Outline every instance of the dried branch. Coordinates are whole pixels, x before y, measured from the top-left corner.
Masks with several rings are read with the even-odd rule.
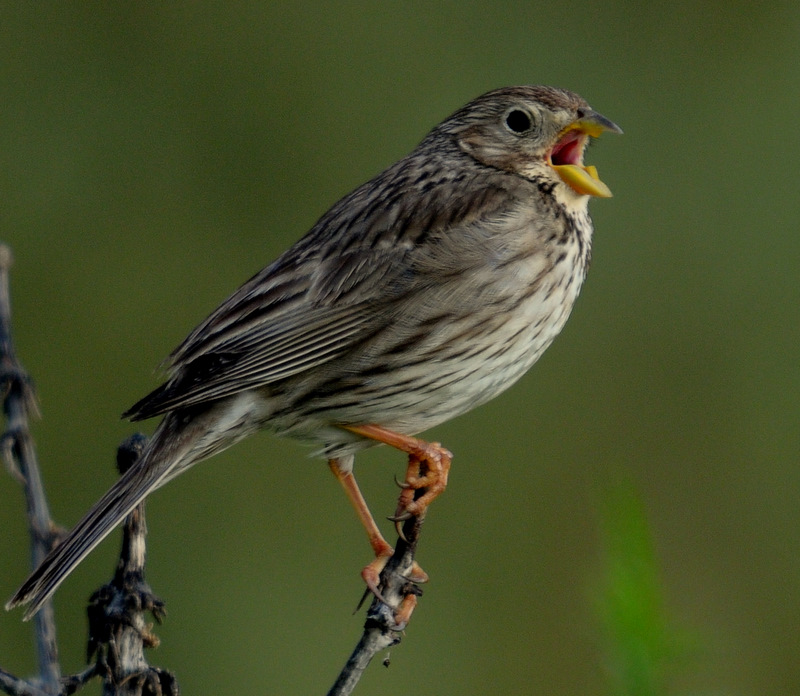
[[[419,586],[407,580],[411,573],[418,540],[424,518],[413,517],[405,522],[393,554],[382,571],[379,589],[384,602],[375,597],[368,610],[362,637],[327,696],[347,696],[351,694],[371,660],[380,652],[400,642],[404,629],[422,591]],[[419,490],[418,495],[425,491]]]
[[[3,461],[10,473],[22,483],[24,489],[31,540],[31,562],[33,568],[37,567],[50,550],[56,537],[41,479],[35,450],[29,429],[29,414],[38,415],[39,411],[31,381],[16,357],[11,337],[11,320],[9,278],[12,256],[10,249],[5,245],[0,245],[0,382],[3,392],[3,408],[6,419],[6,427],[1,440]],[[61,673],[58,657],[55,622],[51,601],[47,602],[35,618],[35,628],[39,686],[46,692],[55,693],[59,688]]]
[[[49,692],[44,691],[38,687],[9,673],[4,670],[0,669],[0,688],[3,692],[12,696],[51,696]]]
[[[97,654],[96,662],[77,675],[62,677],[58,657],[54,616],[51,601],[46,602],[34,618],[38,659],[38,674],[34,680],[23,680],[0,668],[0,691],[15,696],[68,696],[78,691],[97,675],[104,679],[103,696],[178,696],[178,686],[172,674],[149,666],[144,660],[143,649],[159,644],[145,620],[145,612],[150,612],[159,623],[165,614],[163,602],[156,598],[144,580],[145,542],[146,530],[143,503],[126,518],[121,556],[113,581],[93,594],[88,608],[90,628],[88,646],[88,659]],[[12,258],[8,247],[0,243],[0,386],[7,428],[0,438],[0,453],[10,474],[21,483],[25,493],[32,552],[32,567],[37,567],[58,539],[59,533],[51,520],[28,423],[29,414],[39,414],[31,381],[17,360],[11,339],[9,277]],[[143,450],[147,438],[138,433],[125,441],[118,450],[117,463],[122,472],[133,465]]]
[[[87,660],[97,655],[96,670],[104,679],[103,696],[154,696],[164,694],[177,696],[179,691],[176,679],[172,673],[148,665],[144,657],[144,649],[157,646],[159,642],[144,618],[148,611],[159,624],[165,615],[164,603],[154,595],[144,577],[146,524],[144,511],[146,503],[142,502],[128,516],[124,524],[122,549],[118,566],[113,580],[92,595],[87,611],[89,619],[89,638],[87,648]],[[118,448],[117,464],[121,475],[136,463],[148,440],[141,434],[134,434]]]
[[[64,677],[61,679],[62,689],[59,696],[70,696],[78,691],[82,688],[90,681],[97,676],[97,665],[93,664],[88,666],[85,670],[77,674]]]

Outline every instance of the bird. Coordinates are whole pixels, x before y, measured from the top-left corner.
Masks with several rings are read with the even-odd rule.
[[[590,264],[593,228],[587,201],[611,196],[610,189],[582,159],[589,139],[622,130],[571,90],[526,84],[492,90],[471,101],[433,128],[414,150],[334,204],[300,240],[244,284],[193,330],[169,357],[167,380],[122,415],[135,421],[163,416],[139,459],[52,550],[8,602],[5,609],[27,604],[26,619],[35,614],[76,566],[148,495],[196,464],[262,429],[310,444],[339,480],[367,533],[375,558],[361,571],[368,588],[378,595],[378,574],[392,552],[359,489],[353,471],[354,455],[368,447],[383,443],[408,455],[408,467],[394,518],[395,522],[422,515],[446,487],[452,454],[440,444],[419,439],[416,435],[489,401],[512,385],[536,362],[563,327],[573,307]]]

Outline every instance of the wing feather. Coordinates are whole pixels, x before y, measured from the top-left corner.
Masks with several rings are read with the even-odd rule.
[[[441,271],[451,278],[462,270],[457,264],[479,264],[485,257],[485,249],[454,248],[468,240],[465,229],[486,229],[487,218],[499,219],[518,203],[520,192],[507,184],[521,179],[475,164],[473,170],[459,172],[458,177],[428,180],[422,175],[410,181],[408,162],[401,161],[336,204],[301,241],[248,281],[189,335],[170,357],[170,379],[123,414],[137,421],[179,408],[190,407],[250,389],[264,387],[335,360],[396,321],[408,296],[424,289],[426,283],[442,282]],[[425,142],[410,157],[419,156],[432,171],[445,171],[434,161],[439,153],[422,152]],[[434,256],[444,263],[427,279]]]

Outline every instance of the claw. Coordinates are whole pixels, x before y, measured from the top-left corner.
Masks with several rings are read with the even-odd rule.
[[[373,595],[384,604],[391,606],[383,596],[379,589],[380,573],[386,563],[388,556],[377,558],[363,569],[361,574],[367,588],[363,595],[354,612],[360,609],[369,594]]]
[[[364,591],[360,599],[357,604],[352,613],[355,614],[361,609],[368,596],[373,592],[371,590],[368,586]]]
[[[405,522],[413,516],[412,513],[407,510],[403,510],[403,511],[393,516],[388,516],[387,519],[393,522]]]
[[[408,540],[405,535],[402,528],[404,522],[411,518],[412,514],[407,510],[405,510],[393,516],[389,516],[387,519],[394,522],[396,532],[399,538],[401,538],[404,542],[408,543]]]
[[[396,485],[400,488],[404,490],[410,488],[411,486],[408,482],[404,481],[400,481],[397,477],[396,473],[394,476],[394,481]]]

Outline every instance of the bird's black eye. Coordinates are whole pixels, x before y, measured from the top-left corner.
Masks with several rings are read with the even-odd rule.
[[[506,114],[505,119],[505,125],[513,132],[519,134],[524,133],[530,129],[532,125],[531,117],[524,111],[517,109],[513,109]]]

